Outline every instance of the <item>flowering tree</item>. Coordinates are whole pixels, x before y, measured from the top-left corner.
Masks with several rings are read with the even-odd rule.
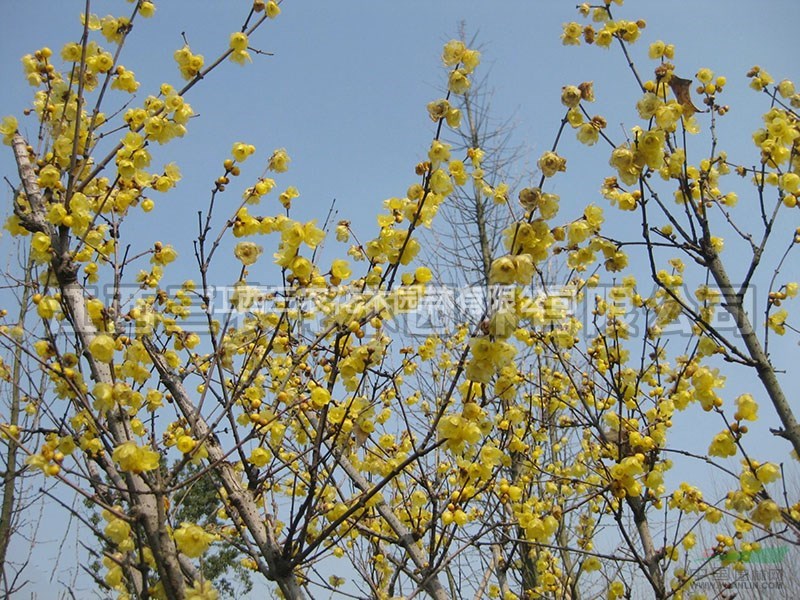
[[[468,91],[481,54],[456,39],[443,47],[447,93],[426,106],[436,132],[410,186],[383,204],[374,238],[339,224],[294,219],[295,187],[275,191],[291,161],[283,148],[269,154],[264,175],[236,185],[256,147],[237,142],[222,161],[191,245],[195,276],[175,285],[177,250],[128,227],[152,217],[158,195],[170,192],[182,178],[177,163],[155,164],[156,148],[188,133],[193,112],[187,96],[227,61],[249,62],[256,31],[282,12],[277,2],[255,0],[222,56],[209,63],[187,45],[174,52],[184,87],[164,83],[141,103],[120,106],[119,97],[141,87],[121,52],[139,19],[154,15],[153,2],[137,0],[128,16],[96,18],[87,7],[81,39],[54,53],[46,47],[22,58],[29,83],[36,88],[26,127],[10,116],[0,126],[20,173],[6,230],[21,239],[33,265],[25,284],[38,319],[25,318],[26,293],[0,331],[13,398],[1,430],[12,475],[24,465],[86,500],[92,515],[77,514],[101,541],[104,570],[96,579],[123,597],[213,598],[218,595],[206,564],[214,547],[224,547],[287,598],[311,598],[327,591],[373,597],[631,597],[645,589],[656,598],[684,597],[714,569],[740,569],[765,540],[797,540],[798,503],[780,483],[782,459],[800,449],[800,431],[768,348],[773,337],[792,331],[782,304],[798,292],[782,271],[799,238],[792,220],[800,186],[798,96],[788,79],[777,84],[759,67],[750,71],[751,86],[766,94],[765,125],[754,134],[756,157],[728,158],[715,132],[726,80],[702,68],[693,80],[677,76],[672,45],[651,44],[652,78],[644,77],[629,53],[645,22],[615,18],[612,2],[578,7],[595,24],[565,24],[563,43],[619,47],[642,93],[631,100],[640,121],[619,141],[606,131],[606,118],[588,113],[595,92],[590,81],[562,87],[565,112],[552,145],[539,159],[540,179],[517,189],[486,172],[491,159],[476,132]],[[413,332],[409,324],[425,305],[452,302],[454,289],[434,285],[436,273],[417,263],[422,229],[437,227],[437,213],[456,197],[472,202],[479,237],[469,312]],[[640,235],[625,240],[611,234],[601,199],[567,215],[550,182],[567,169],[566,133],[573,128],[581,144],[610,146],[609,176],[597,185],[619,221],[634,217]],[[695,454],[675,443],[675,425],[701,414],[713,415],[720,429],[707,435],[708,452]],[[748,424],[768,413],[781,421],[774,435],[787,446],[778,456],[765,456]],[[725,397],[723,373],[753,369],[761,386]],[[265,263],[264,246],[272,249],[279,283],[266,289],[250,283],[254,265]],[[758,203],[757,218],[739,210],[729,181],[738,173]],[[707,499],[700,481],[709,468],[725,478],[725,494]],[[722,236],[738,238],[748,248],[747,260],[726,258]],[[491,206],[493,222],[506,213],[499,249],[481,220]],[[188,508],[211,482],[213,517]],[[713,545],[699,562],[690,553],[701,531],[712,531]],[[673,470],[694,462],[699,480],[670,481]],[[668,346],[670,328],[687,326],[681,349]],[[328,259],[327,232],[350,249]],[[463,149],[445,142],[447,130],[467,132]],[[747,310],[757,292],[765,294],[763,318]],[[730,313],[735,329],[720,328],[715,315]],[[233,189],[239,195],[233,210],[223,208]]]

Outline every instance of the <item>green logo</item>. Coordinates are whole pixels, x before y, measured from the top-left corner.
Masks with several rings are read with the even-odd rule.
[[[726,565],[736,562],[740,562],[752,564],[777,564],[784,561],[789,550],[788,546],[783,546],[779,547],[772,547],[762,548],[757,550],[740,552],[738,551],[730,551],[724,554],[718,555],[721,562]]]

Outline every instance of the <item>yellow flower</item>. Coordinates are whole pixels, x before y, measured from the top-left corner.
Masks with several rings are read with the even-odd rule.
[[[621,146],[614,149],[608,164],[616,169],[620,177],[624,183],[631,185],[637,181],[640,170],[635,163],[635,158],[634,154],[628,146]]]
[[[480,62],[480,52],[471,49],[467,49],[464,53],[461,60],[465,72],[469,73],[473,72]]]
[[[570,244],[573,245],[579,244],[587,239],[592,234],[592,229],[585,219],[580,219],[569,224],[567,228],[567,238]]]
[[[181,527],[174,531],[173,536],[180,551],[190,558],[196,558],[203,554],[208,548],[214,539],[214,535],[208,533],[200,526],[194,524],[183,522]]]
[[[439,434],[441,439],[447,439],[446,443],[447,447],[457,452],[461,450],[465,443],[470,444],[476,444],[482,437],[481,431],[477,424],[466,420],[461,415],[451,414],[442,418],[439,425]]]
[[[552,151],[548,151],[541,156],[537,164],[545,177],[551,177],[558,173],[566,170],[566,159]]]
[[[43,339],[37,341],[33,343],[34,348],[38,356],[44,358],[51,358],[54,354],[53,348],[48,340]]]
[[[255,152],[255,146],[246,143],[238,142],[234,144],[232,150],[232,154],[235,160],[239,162],[243,162],[251,155]]]
[[[788,317],[788,313],[786,309],[782,309],[770,315],[767,322],[769,328],[779,335],[784,335],[786,331],[785,323]]]
[[[734,456],[736,454],[737,450],[733,437],[729,430],[724,430],[715,436],[709,448],[708,453],[713,456],[724,457]]]
[[[266,7],[266,11],[267,15],[270,19],[274,19],[280,14],[281,10],[277,3],[272,0],[268,0]]]
[[[108,570],[104,578],[105,583],[112,588],[116,588],[121,585],[123,576],[122,569],[119,565],[115,565],[109,561]],[[104,562],[108,559],[104,559]]]
[[[757,417],[758,405],[751,394],[743,394],[736,398],[737,411],[734,416],[737,420],[743,420],[756,421]]]
[[[470,82],[463,70],[457,69],[452,71],[449,77],[448,86],[449,90],[456,94],[463,94],[470,88]]]
[[[459,62],[460,62],[466,50],[466,46],[462,41],[456,40],[450,40],[444,47],[442,57],[443,62],[447,66],[453,66]]]
[[[331,400],[331,395],[329,391],[325,388],[318,386],[311,391],[310,397],[312,405],[316,408],[321,408],[327,405]]]
[[[187,80],[191,79],[200,73],[204,65],[204,57],[201,55],[196,55],[192,53],[188,46],[185,46],[175,52],[173,56],[179,67],[182,77]],[[79,60],[80,56],[80,47],[78,47],[78,58],[73,60]]]
[[[430,188],[433,193],[445,196],[449,195],[453,190],[453,185],[449,175],[443,169],[436,169],[433,173],[430,180]]]
[[[706,84],[710,83],[714,77],[713,71],[708,68],[702,68],[696,73],[696,77],[701,83]]]
[[[601,569],[602,565],[599,559],[595,556],[591,556],[584,561],[582,566],[582,570],[591,572],[592,571],[596,571]]]
[[[211,581],[194,581],[193,586],[190,588],[185,589],[185,600],[218,600],[219,594],[213,587]]]
[[[101,382],[94,385],[92,392],[94,399],[93,405],[96,410],[103,412],[110,410],[114,407],[113,387],[107,383]]]
[[[231,61],[241,65],[243,65],[247,62],[252,60],[248,52],[244,50],[239,51],[233,51],[229,57]]]
[[[274,188],[276,184],[275,180],[270,178],[261,178],[255,185],[246,190],[243,197],[250,203],[258,203],[261,197],[271,192]]]
[[[465,168],[463,161],[459,160],[453,160],[449,162],[448,169],[450,174],[453,178],[457,185],[464,185],[468,179],[468,175]]]
[[[592,123],[585,123],[579,127],[576,135],[579,142],[586,145],[591,146],[597,142],[599,138],[599,131]]]
[[[512,284],[516,279],[516,271],[514,263],[510,256],[504,256],[493,261],[491,265],[490,274],[490,283],[495,284]]]
[[[237,52],[245,51],[248,46],[248,38],[246,34],[242,32],[236,32],[231,34],[229,42],[229,47],[233,50]]]
[[[76,62],[80,60],[82,52],[80,45],[74,42],[69,42],[62,47],[61,54],[62,59],[67,62]]]
[[[450,156],[450,144],[446,144],[434,139],[428,152],[428,156],[432,163],[438,163],[449,160]]]
[[[310,276],[313,269],[313,265],[307,258],[300,256],[296,256],[291,263],[291,269],[296,278],[303,280],[307,280]]]
[[[333,279],[340,281],[347,278],[351,275],[351,270],[347,261],[342,259],[335,259],[332,264],[331,269],[331,275]]]
[[[565,45],[580,45],[580,37],[583,32],[582,26],[576,22],[565,23],[563,27],[563,32],[561,36],[562,42]]]
[[[572,128],[580,127],[584,123],[583,117],[583,113],[579,109],[575,108],[570,108],[567,112],[567,121]]]
[[[415,271],[414,278],[418,283],[427,283],[432,280],[433,275],[431,271],[428,267],[418,267]]]
[[[37,305],[37,312],[40,317],[44,319],[48,319],[52,318],[60,307],[59,301],[49,295],[41,298]]]
[[[774,482],[781,477],[779,467],[773,463],[766,463],[756,468],[756,478],[763,484]]]
[[[780,188],[791,194],[796,194],[800,193],[800,175],[792,172],[787,173],[783,174],[780,180]]]
[[[252,242],[244,241],[246,242],[239,242],[234,249],[234,255],[246,266],[254,264],[258,259],[263,250],[261,246]]]
[[[96,335],[89,345],[89,352],[94,358],[102,362],[109,363],[112,361],[116,346],[114,339],[110,336],[105,334]]]
[[[750,519],[765,527],[770,527],[771,523],[781,519],[781,512],[779,506],[772,500],[766,499],[768,500],[762,500],[750,514]]]
[[[638,140],[637,147],[649,168],[657,169],[663,166],[665,136],[663,131],[656,130],[646,131]]]
[[[114,544],[119,545],[129,538],[131,529],[130,525],[126,522],[118,518],[112,518],[112,519],[105,528],[104,533]]]
[[[184,454],[191,452],[195,447],[197,443],[191,436],[183,435],[178,438],[176,445],[177,449]]]
[[[543,517],[539,517],[532,511],[525,511],[518,515],[519,522],[520,526],[524,528],[526,537],[531,541],[542,542],[548,541],[558,528],[558,520],[552,515],[547,515]]]
[[[428,103],[427,108],[430,119],[435,122],[446,117],[451,108],[449,102],[444,98]]]
[[[140,84],[135,78],[135,72],[126,69],[120,65],[115,70],[116,77],[111,85],[112,89],[117,89],[131,93],[136,92]]]
[[[129,24],[127,18],[119,18],[119,19],[109,16],[105,16],[100,22],[100,31],[107,41],[117,43],[122,40],[127,25]]]
[[[449,127],[456,129],[460,128],[461,117],[461,113],[459,109],[455,108],[451,108],[447,113],[446,117],[446,121]]]
[[[48,164],[41,169],[39,174],[38,183],[41,187],[52,188],[56,187],[60,182],[61,173],[55,166]]]
[[[151,264],[165,265],[174,261],[177,257],[177,253],[171,245],[164,246],[159,242],[156,243],[154,254],[151,258]]]
[[[637,102],[636,107],[639,114],[642,119],[650,119],[655,115],[658,108],[663,105],[663,101],[654,94],[649,92],[644,94],[642,98]]]
[[[18,122],[16,118],[12,116],[5,116],[0,123],[0,132],[3,136],[3,140],[6,145],[10,145],[12,138],[18,127]]]
[[[291,200],[292,200],[300,195],[299,191],[293,186],[289,186],[286,190],[279,195],[279,200],[283,207],[288,210],[291,205]]]
[[[653,59],[657,59],[661,58],[664,54],[666,48],[666,44],[662,40],[658,40],[655,42],[651,43],[648,50],[648,54],[649,58]]]
[[[518,198],[521,205],[526,211],[532,211],[539,207],[543,196],[541,189],[537,187],[533,188],[523,188],[519,193]]]
[[[148,448],[140,447],[135,442],[131,441],[117,446],[112,453],[113,460],[119,465],[121,470],[130,472],[139,473],[152,470],[157,468],[159,463],[159,454]]]
[[[513,257],[516,274],[516,282],[522,285],[528,284],[533,276],[534,272],[534,267],[532,257],[528,254],[520,254]]]
[[[572,108],[577,107],[581,100],[581,91],[576,85],[562,86],[561,103],[565,106]]]
[[[291,160],[285,149],[281,148],[274,151],[268,162],[268,166],[269,170],[279,173],[286,172],[288,169],[288,165]]]
[[[261,447],[256,447],[251,453],[249,458],[249,462],[256,466],[260,468],[264,466],[270,461],[271,457],[271,453],[267,450]]]

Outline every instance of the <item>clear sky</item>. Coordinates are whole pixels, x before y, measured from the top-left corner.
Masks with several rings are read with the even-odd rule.
[[[285,147],[292,158],[290,171],[279,178],[279,186],[296,185],[302,196],[294,203],[295,218],[324,218],[334,198],[340,219],[350,219],[365,238],[376,232],[374,217],[385,198],[402,195],[415,178],[413,168],[426,155],[433,129],[424,106],[442,95],[445,76],[439,58],[443,42],[457,35],[462,22],[468,37],[476,34],[484,55],[480,71],[490,73],[488,86],[494,89],[492,116],[515,123],[513,141],[529,149],[519,168],[532,170],[540,153],[551,144],[564,110],[559,101],[561,86],[594,79],[597,99],[592,111],[607,117],[611,134],[617,141],[637,120],[633,106],[640,93],[617,49],[562,47],[559,38],[562,23],[578,19],[574,0],[475,1],[471,0],[339,1],[285,0],[280,18],[263,26],[251,40],[251,45],[273,56],[254,56],[254,63],[244,68],[228,63],[186,96],[199,116],[191,121],[188,136],[156,153],[156,160],[177,162],[185,176],[175,192],[157,199],[156,215],[141,233],[142,248],[156,240],[171,241],[179,252],[189,257],[196,230],[196,211],[206,207],[211,187],[234,141],[253,143],[259,150],[243,169],[242,186],[258,177],[273,148]],[[744,154],[751,165],[758,157],[750,138],[766,105],[764,99],[747,88],[746,70],[758,63],[778,79],[800,80],[796,44],[800,7],[796,0],[751,1],[632,0],[615,10],[618,18],[647,20],[648,25],[633,54],[646,78],[655,63],[646,59],[647,44],[657,39],[676,44],[676,72],[685,78],[707,66],[730,81],[721,99],[734,109],[720,124],[720,136],[730,155]],[[209,61],[226,48],[229,34],[239,29],[249,3],[212,0],[160,0],[153,20],[139,20],[120,61],[142,82],[137,101],[156,91],[162,81],[182,84],[171,54],[183,44],[180,33],[184,31],[193,49]],[[79,40],[82,0],[17,1],[3,0],[4,15],[0,30],[0,115],[17,114],[23,131],[34,138],[34,121],[20,117],[31,97],[18,57],[48,44],[57,54],[64,42]],[[570,162],[568,172],[547,184],[561,195],[566,217],[590,201],[605,205],[597,190],[607,174],[608,148],[585,148],[570,139],[563,149]],[[128,14],[130,4],[105,0],[91,3],[93,13]],[[0,152],[0,172],[14,182],[16,177],[10,148]],[[50,576],[46,564],[37,563],[29,576],[45,581]],[[10,192],[4,184],[4,215],[9,211]],[[121,106],[122,94],[116,93],[106,107]],[[9,235],[3,234],[0,247],[9,256]],[[240,193],[232,191],[229,200],[232,207]]]

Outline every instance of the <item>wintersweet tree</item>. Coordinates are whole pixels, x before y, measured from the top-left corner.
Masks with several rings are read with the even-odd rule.
[[[616,17],[617,1],[577,7],[592,23],[569,22],[562,32],[563,44],[615,47],[639,89],[619,115],[592,115],[593,83],[566,82],[550,96],[565,107],[535,179],[499,171],[470,91],[481,54],[458,39],[443,48],[446,92],[419,111],[435,130],[413,179],[380,207],[376,232],[354,231],[347,221],[298,219],[287,150],[263,152],[261,176],[249,174],[259,140],[243,140],[224,150],[193,240],[152,241],[145,226],[164,193],[180,199],[180,157],[162,164],[160,148],[192,131],[190,97],[229,62],[248,63],[257,52],[260,28],[281,26],[279,2],[255,0],[222,55],[208,61],[187,43],[172,54],[185,83],[145,91],[124,59],[125,42],[156,9],[151,1],[137,0],[127,16],[98,18],[87,6],[79,39],[57,50],[44,47],[22,58],[34,101],[24,116],[4,118],[0,129],[19,169],[6,230],[19,241],[22,293],[7,306],[1,333],[6,390],[2,431],[7,491],[21,473],[37,472],[50,498],[83,522],[101,560],[96,582],[123,598],[218,598],[221,589],[209,564],[223,554],[284,597],[475,598],[705,597],[696,585],[718,571],[741,572],[748,556],[775,539],[796,544],[800,515],[796,490],[782,482],[785,463],[798,457],[800,435],[781,371],[768,352],[776,337],[794,333],[787,308],[798,289],[785,271],[798,240],[796,208],[800,187],[799,96],[788,79],[776,84],[762,67],[750,70],[751,87],[765,95],[764,123],[755,125],[753,154],[729,158],[715,125],[730,111],[722,101],[727,80],[704,67],[690,80],[670,43],[650,44],[647,67],[634,60],[632,50],[646,22]],[[479,237],[448,264],[478,265],[455,286],[420,260],[425,229],[447,233],[438,212],[457,201],[469,207]],[[553,180],[569,176],[570,130],[595,152],[609,173],[567,204],[554,193]],[[700,419],[716,428],[703,432],[705,452],[684,448],[677,427]],[[447,307],[468,291],[471,310],[452,310],[440,321],[434,309],[424,331],[410,327],[423,309]],[[725,389],[725,380],[741,371],[756,373],[753,389]],[[251,274],[272,264],[276,284],[259,287]],[[16,496],[5,494],[2,533],[9,538],[8,522]],[[606,126],[612,118],[637,123],[618,136]],[[2,569],[6,595],[16,590],[7,560]],[[720,313],[731,314],[734,329],[720,326]],[[691,554],[697,544],[707,545],[702,561]],[[724,491],[705,485],[711,471]],[[677,348],[669,332],[684,327]]]

